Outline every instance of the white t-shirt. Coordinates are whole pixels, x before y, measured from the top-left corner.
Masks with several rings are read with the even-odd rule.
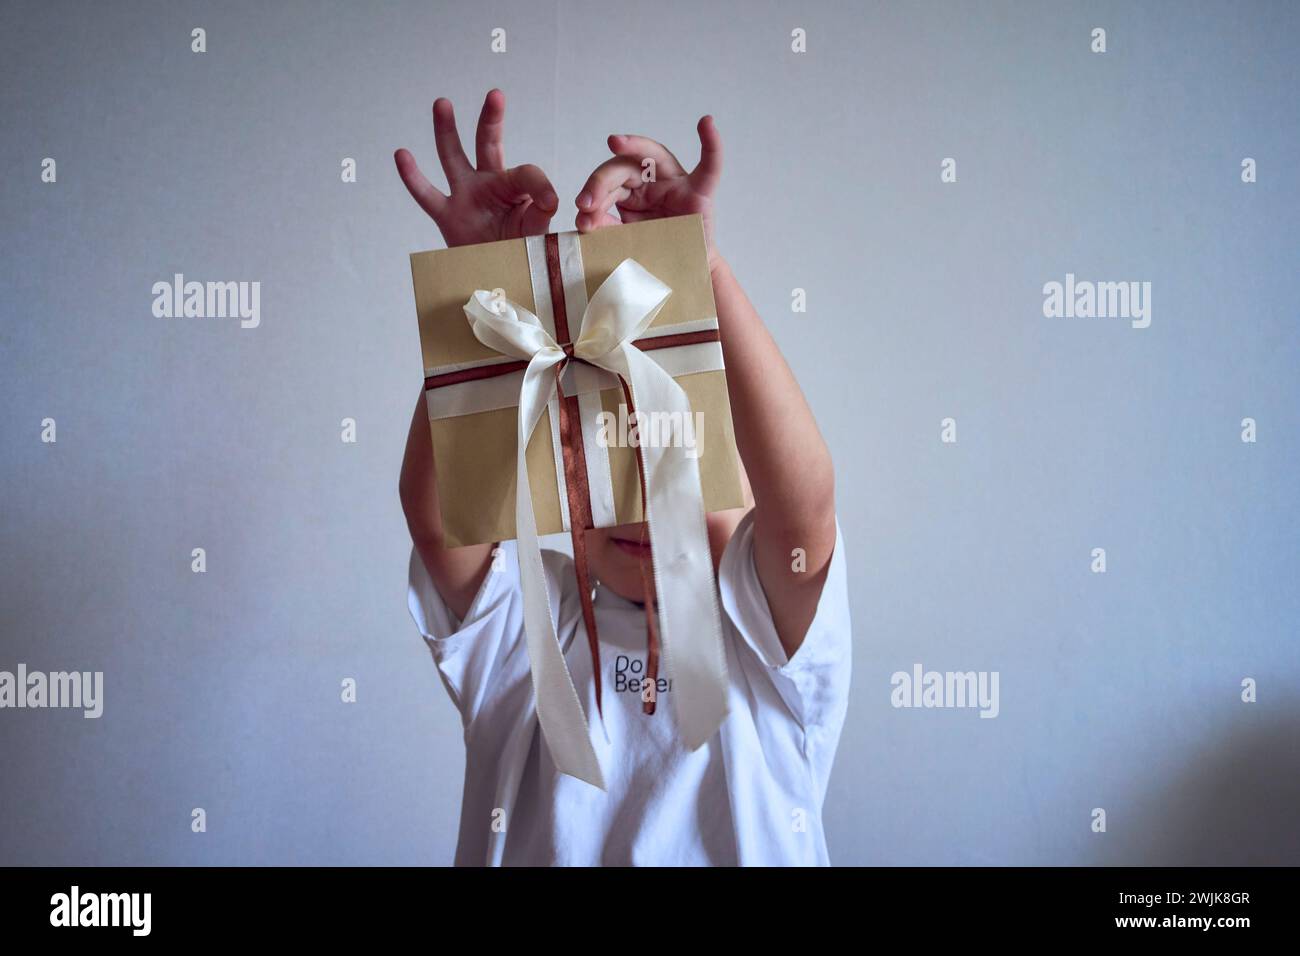
[[[456,865],[828,865],[821,815],[822,804],[847,705],[851,658],[850,621],[843,550],[839,531],[817,612],[801,647],[791,660],[782,650],[754,564],[752,512],[742,520],[726,548],[718,572],[729,683],[729,713],[716,736],[692,753],[679,741],[671,686],[662,689],[654,715],[643,714],[640,681],[647,655],[644,609],[604,588],[598,588],[594,608],[600,640],[604,721],[597,716],[592,665],[571,558],[557,551],[542,552],[561,646],[588,719],[590,735],[607,787],[605,792],[556,770],[537,722],[526,646],[515,542],[503,542],[499,570],[489,571],[464,620],[459,622],[441,599],[417,552],[411,555],[409,605],[465,726],[466,768]]]

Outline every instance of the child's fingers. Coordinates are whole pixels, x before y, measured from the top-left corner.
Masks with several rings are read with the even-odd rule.
[[[638,161],[630,157],[614,157],[604,162],[591,174],[577,198],[576,204],[581,212],[597,212],[606,210],[612,205],[625,199],[642,184],[641,167]]]
[[[675,156],[659,142],[642,136],[618,134],[608,137],[608,146],[615,155],[637,158],[638,162],[646,158],[653,159],[657,167],[656,173],[671,177],[685,174],[685,170]]]
[[[504,178],[507,188],[507,198],[514,200],[528,197],[549,216],[555,212],[558,207],[558,198],[548,178],[541,168],[532,164],[525,164],[505,171]]]
[[[705,115],[698,123],[697,130],[701,143],[701,159],[690,175],[691,182],[697,191],[705,195],[710,195],[716,187],[720,179],[722,168],[722,143],[711,116]]]
[[[486,96],[479,118],[476,133],[476,160],[478,169],[499,171],[505,169],[504,160],[503,133],[505,109],[505,95],[498,89],[492,89]]]
[[[580,233],[589,233],[598,229],[621,224],[621,220],[605,211],[579,213],[575,220],[575,226]]]
[[[554,213],[554,208],[548,210],[541,207],[535,200],[527,205],[521,218],[521,235],[526,236],[542,235],[549,231],[548,227],[550,220]]]
[[[433,114],[436,146],[439,157],[449,184],[454,188],[456,181],[473,172],[466,155],[463,150],[456,127],[452,103],[447,98],[440,98],[433,104]]]
[[[432,186],[419,169],[412,154],[407,149],[398,149],[394,157],[399,175],[412,197],[431,218],[438,222],[448,200],[439,190]]]
[[[617,207],[619,215],[618,219],[621,224],[625,224],[643,221],[647,219],[660,218],[654,210],[646,211],[632,208],[625,204],[621,204]]]

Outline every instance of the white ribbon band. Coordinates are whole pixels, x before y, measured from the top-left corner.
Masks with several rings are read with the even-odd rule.
[[[573,392],[567,391],[569,380],[561,378],[567,394],[577,394],[585,461],[587,466],[590,513],[595,527],[607,527],[617,524],[608,448],[600,439],[599,417],[603,409],[598,384],[601,371],[589,365],[571,363],[566,369],[573,372]],[[585,320],[588,303],[580,245],[577,233],[565,232],[558,234],[561,274],[565,291],[567,314],[581,322]],[[580,327],[572,333],[580,333]]]
[[[550,291],[544,236],[526,237],[525,243],[535,308],[542,326],[554,340],[557,336]],[[552,445],[552,458],[557,487],[561,524],[563,531],[571,531],[571,525],[559,423],[559,407],[557,397],[553,396],[547,403]],[[512,383],[515,388],[514,393],[517,397],[520,383]],[[460,414],[470,414],[466,411]]]
[[[648,499],[646,505],[659,607],[661,645],[666,673],[674,682],[674,703],[685,744],[694,750],[714,736],[726,715],[726,667],[697,460],[683,446],[642,445]],[[478,289],[464,307],[475,336],[489,348],[529,363],[519,387],[516,521],[526,634],[539,722],[557,769],[603,789],[603,780],[580,703],[559,647],[542,565],[526,461],[527,445],[544,409],[555,393],[554,367],[565,355],[537,316],[514,303]],[[692,412],[686,394],[663,367],[631,343],[644,334],[672,291],[633,259],[625,259],[587,302],[573,356],[627,380],[637,412],[667,412],[689,421]]]
[[[429,419],[434,420],[517,406],[524,372],[516,372],[434,388],[427,391]],[[646,351],[647,356],[673,378],[704,372],[719,371],[725,368],[720,342],[704,342]],[[619,386],[616,376],[602,369],[575,363],[567,367],[562,378],[565,395],[583,396]],[[718,329],[716,318],[648,330],[641,338],[651,339],[669,335]],[[511,357],[430,367],[425,370],[425,378],[459,371],[508,363]]]

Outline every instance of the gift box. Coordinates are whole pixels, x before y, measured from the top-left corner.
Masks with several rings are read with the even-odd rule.
[[[575,574],[593,666],[597,710],[601,708],[601,671],[584,530],[645,521],[653,560],[642,559],[648,645],[647,675],[653,687],[661,649],[684,743],[694,750],[716,733],[727,712],[727,681],[713,568],[704,515],[744,504],[701,218],[689,216],[605,228],[586,235],[569,232],[412,254],[411,263],[425,369],[425,388],[445,544],[452,547],[517,538],[525,630],[539,723],[558,770],[603,788],[603,775],[589,737],[589,728],[558,642],[539,545],[540,534],[571,532]],[[642,708],[648,716],[656,710],[651,696]]]
[[[559,249],[569,341],[578,339],[586,302],[624,259],[633,258],[673,290],[650,326],[655,333],[716,327],[716,315],[700,216],[685,216],[606,228],[583,236],[576,233],[502,241],[412,254],[411,260],[444,539],[450,547],[515,539],[517,399],[524,370],[475,338],[463,308],[476,290],[494,290],[531,311],[556,339],[550,277],[537,276],[547,242]],[[621,386],[612,376],[576,366],[564,370],[565,396],[577,395],[584,417],[584,456],[593,492],[592,526],[605,527],[643,520],[635,450],[622,442],[628,414]],[[695,437],[705,511],[717,511],[744,505],[720,344],[715,341],[648,350],[687,393],[700,432]],[[527,448],[529,481],[538,531],[543,534],[569,531],[558,410],[552,402]],[[608,412],[616,441],[601,454],[596,415]],[[499,365],[513,370],[496,378],[468,378],[456,373]],[[528,246],[543,246],[540,256]]]

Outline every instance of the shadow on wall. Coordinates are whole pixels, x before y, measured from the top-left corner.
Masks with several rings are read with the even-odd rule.
[[[1161,787],[1139,795],[1132,809],[1131,823],[1123,822],[1111,807],[1108,830],[1119,839],[1094,855],[1093,864],[1179,866],[1300,865],[1300,713],[1276,724],[1228,730],[1207,749],[1197,749],[1201,756]]]

